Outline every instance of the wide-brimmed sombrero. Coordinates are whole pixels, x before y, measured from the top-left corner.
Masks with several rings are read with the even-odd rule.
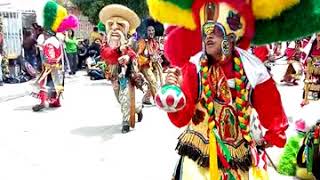
[[[122,5],[118,4],[113,4],[105,6],[101,11],[100,10],[99,17],[101,22],[105,24],[107,21],[109,19],[113,17],[119,17],[124,19],[127,20],[130,26],[129,29],[129,34],[133,34],[134,33],[136,28],[140,25],[140,20],[138,16],[135,12],[128,8]]]

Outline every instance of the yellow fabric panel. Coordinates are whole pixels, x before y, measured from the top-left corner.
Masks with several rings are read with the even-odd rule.
[[[299,4],[300,2],[300,0],[252,0],[252,6],[254,15],[256,18],[257,19],[271,19],[280,15],[283,11],[288,9],[295,5]]]
[[[58,6],[56,18],[52,26],[52,30],[55,32],[56,32],[64,18],[66,18],[67,14],[67,10],[63,7],[59,5]]]
[[[209,124],[209,129],[210,133],[209,135],[210,153],[209,161],[210,166],[209,168],[210,176],[210,180],[219,180],[220,178],[219,179],[218,163],[217,146],[216,138],[213,132],[213,129],[215,125],[214,121],[210,123]]]
[[[165,24],[166,23],[172,25],[174,25],[184,27],[191,30],[195,30],[196,29],[196,25],[193,19],[191,8],[190,10],[184,10],[173,4],[169,2],[167,2],[160,0],[147,0],[147,1],[149,8],[150,15],[155,19],[160,22]]]
[[[181,180],[210,180],[210,173],[208,168],[204,168],[199,166],[196,162],[189,158],[190,157],[185,156],[184,158],[183,156],[182,176]]]
[[[209,168],[205,168],[198,165],[197,162],[194,161],[188,157],[183,155],[182,168],[181,180],[211,180],[210,177],[211,179]],[[245,180],[249,179],[249,172],[245,172],[239,169],[238,170],[230,169],[230,171],[234,177],[238,180]],[[225,172],[224,173],[222,169],[219,169],[218,176],[219,178],[222,177]],[[239,175],[239,179],[238,177]]]

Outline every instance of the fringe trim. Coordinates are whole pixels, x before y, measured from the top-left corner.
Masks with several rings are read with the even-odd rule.
[[[209,168],[209,141],[203,137],[203,135],[195,131],[187,130],[178,138],[179,142],[176,148],[179,155],[183,156],[187,156],[194,161],[200,166],[205,168]],[[240,169],[243,171],[249,171],[249,166],[250,168],[252,164],[251,155],[248,147],[245,143],[244,139],[239,146],[235,147],[226,144],[228,148],[231,153],[232,159],[229,163],[232,169]],[[220,170],[224,167],[221,162],[218,158],[218,166]]]
[[[187,156],[198,163],[198,165],[202,166],[203,167],[209,167],[209,141],[204,138],[201,134],[194,131],[188,130],[186,132],[182,134],[179,138],[179,142],[176,148],[176,149],[181,156]]]
[[[249,167],[253,166],[252,165],[252,160],[250,151],[248,146],[244,140],[243,138],[243,141],[240,142],[241,144],[235,148],[227,144],[227,148],[228,148],[230,152],[232,157],[232,161],[229,163],[232,169],[240,169],[243,171],[249,171]]]

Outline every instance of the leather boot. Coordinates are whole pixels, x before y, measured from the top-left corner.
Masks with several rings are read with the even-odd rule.
[[[33,106],[32,109],[34,112],[37,112],[45,108],[45,103],[47,99],[47,95],[46,92],[42,91],[40,91],[38,96],[40,100],[40,104]]]
[[[130,127],[128,122],[123,122],[122,131],[123,134],[125,134],[129,132],[130,131]]]
[[[152,105],[151,101],[150,100],[151,96],[151,92],[152,91],[148,90],[143,97],[143,101],[142,99],[144,105]]]
[[[143,116],[142,109],[141,111],[137,113],[138,117],[138,122],[141,122],[143,118]]]
[[[33,106],[32,109],[34,112],[38,112],[45,108],[45,105],[43,104],[40,104]]]

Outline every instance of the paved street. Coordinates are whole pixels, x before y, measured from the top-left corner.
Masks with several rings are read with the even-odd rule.
[[[142,122],[137,124],[136,128],[129,133],[124,135],[120,133],[121,129],[121,117],[120,110],[113,93],[110,83],[105,81],[91,81],[82,73],[68,80],[66,84],[62,108],[35,113],[30,109],[38,100],[28,96],[13,98],[9,101],[0,102],[0,180],[107,180],[169,180],[178,157],[174,150],[179,135],[182,130],[174,127],[167,118],[166,114],[153,107],[144,109],[144,118]],[[279,86],[287,114],[292,121],[303,117],[310,123],[320,116],[320,101],[312,103],[303,109],[299,106],[302,96],[302,86],[296,87]],[[268,151],[276,163],[280,153],[279,149],[273,148]],[[274,79],[278,79],[284,71],[284,66],[280,65],[274,68],[277,73]],[[276,172],[271,172],[271,179],[280,177]],[[293,130],[289,129],[287,133],[292,134]],[[138,100],[142,96],[139,91]],[[22,88],[28,88],[25,84]],[[283,177],[282,179],[293,179]],[[1,93],[6,92],[2,89]]]

